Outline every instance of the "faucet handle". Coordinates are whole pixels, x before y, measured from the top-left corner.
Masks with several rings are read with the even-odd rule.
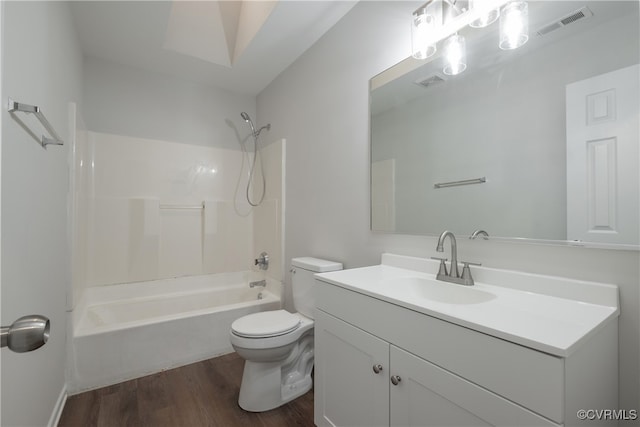
[[[437,274],[437,277],[445,276],[448,274],[446,266],[445,261],[447,261],[447,258],[435,257],[431,257],[431,259],[438,260],[440,261],[439,270]]]
[[[474,280],[471,274],[470,265],[479,266],[481,265],[481,263],[477,263],[465,261],[462,261],[463,265],[463,269],[461,279],[463,280],[463,284],[466,285],[472,285],[474,284]]]
[[[479,236],[483,236],[484,241],[489,239],[489,235],[485,230],[479,229],[477,230],[475,230],[469,238],[470,239],[475,239]]]
[[[479,263],[472,262],[466,261],[461,261],[463,264],[463,268],[471,265],[476,266],[480,266],[483,264]]]

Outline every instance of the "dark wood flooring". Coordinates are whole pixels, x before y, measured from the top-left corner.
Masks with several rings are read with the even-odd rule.
[[[132,426],[194,426],[222,426],[226,427],[241,426],[313,426],[313,390],[293,401],[276,409],[260,413],[250,413],[241,409],[237,402],[244,362],[237,354],[233,353],[171,370],[68,397],[58,427],[75,426],[105,426],[109,427]]]

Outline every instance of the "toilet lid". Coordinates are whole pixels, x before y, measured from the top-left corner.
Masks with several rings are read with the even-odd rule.
[[[276,310],[257,313],[244,316],[234,321],[231,326],[233,333],[240,336],[249,338],[270,337],[282,335],[297,329],[300,323],[300,318],[284,310]]]

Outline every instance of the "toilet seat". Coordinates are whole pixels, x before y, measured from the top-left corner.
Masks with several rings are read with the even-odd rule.
[[[241,337],[250,338],[265,338],[274,337],[287,334],[299,328],[301,322],[300,317],[292,314],[284,310],[269,311],[256,313],[241,317],[233,322],[231,326],[233,334]]]

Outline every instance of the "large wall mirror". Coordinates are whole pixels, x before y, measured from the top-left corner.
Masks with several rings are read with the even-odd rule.
[[[498,22],[486,28],[464,27],[459,33],[466,37],[467,69],[454,77],[442,73],[444,60],[439,43],[437,54],[425,61],[408,58],[370,81],[371,167],[371,224],[373,231],[435,235],[448,228],[459,236],[468,236],[478,229],[486,230],[493,237],[622,245],[635,249],[640,242],[639,213],[640,176],[639,159],[639,5],[637,1],[529,1],[529,41],[519,49],[506,51],[498,48]]]

